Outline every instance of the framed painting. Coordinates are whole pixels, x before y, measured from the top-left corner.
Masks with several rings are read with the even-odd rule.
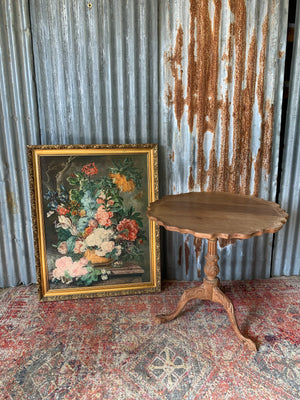
[[[85,297],[106,296],[155,292],[160,290],[160,268],[159,231],[155,224],[147,219],[146,213],[149,203],[156,200],[158,196],[158,174],[157,145],[151,144],[138,145],[53,145],[27,146],[30,181],[35,257],[40,300],[56,300]]]

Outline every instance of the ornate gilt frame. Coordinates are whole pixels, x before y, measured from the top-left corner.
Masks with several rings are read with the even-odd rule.
[[[39,299],[42,301],[85,298],[111,296],[157,292],[161,290],[159,228],[153,221],[149,221],[146,217],[146,212],[148,204],[158,199],[158,150],[156,144],[142,144],[140,145],[37,145],[27,146],[32,212],[32,218],[35,258]],[[49,239],[52,224],[56,224],[55,229],[59,226],[56,221],[51,224],[46,220],[45,191],[45,180],[42,176],[45,172],[45,164],[47,171],[47,181],[55,182],[58,175],[54,165],[56,161],[62,165],[64,160],[61,156],[70,160],[70,169],[75,163],[80,164],[81,158],[86,165],[88,160],[96,163],[98,172],[102,165],[111,161],[122,160],[126,157],[142,165],[146,161],[144,169],[147,176],[142,176],[146,181],[139,196],[143,196],[144,203],[138,204],[138,194],[133,203],[138,205],[141,209],[145,209],[145,213],[139,213],[143,223],[147,226],[145,230],[147,239],[143,245],[147,255],[144,259],[149,268],[145,274],[135,275],[131,282],[131,275],[125,275],[114,283],[113,278],[106,281],[93,282],[93,285],[75,286],[76,279],[66,285],[61,279],[59,287],[52,288],[53,274],[53,255],[49,256],[53,246],[49,249]],[[59,257],[68,257],[68,249],[66,245]],[[50,162],[57,175],[50,177]],[[133,264],[128,263],[124,270],[128,272]],[[50,274],[48,263],[51,259],[52,265],[52,271]],[[136,265],[136,269],[145,267]],[[66,207],[64,212],[71,212]],[[70,220],[67,213],[65,219]],[[149,276],[144,280],[143,275]],[[124,197],[131,194],[127,192]],[[43,164],[43,172],[40,165]],[[128,196],[127,202],[131,201]],[[104,174],[104,170],[99,171]],[[62,186],[63,190],[67,190]]]

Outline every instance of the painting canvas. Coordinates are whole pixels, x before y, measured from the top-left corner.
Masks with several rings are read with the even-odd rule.
[[[158,194],[157,145],[95,145],[93,146],[28,146],[28,155],[31,186],[32,208],[37,270],[40,299],[45,300],[138,293],[156,291],[160,289],[160,279],[158,230],[152,222],[147,219],[146,213],[149,203],[157,199]]]

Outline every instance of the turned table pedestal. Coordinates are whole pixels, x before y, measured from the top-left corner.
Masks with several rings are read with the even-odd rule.
[[[219,303],[224,306],[234,331],[238,338],[247,345],[251,350],[256,351],[256,345],[251,339],[247,338],[241,333],[236,320],[233,303],[220,289],[219,273],[217,249],[217,238],[232,239],[247,239],[254,236],[259,236],[265,233],[274,233],[281,229],[287,219],[288,215],[278,204],[255,197],[237,194],[217,192],[192,192],[183,194],[167,196],[150,204],[147,214],[148,218],[155,221],[169,231],[174,231],[191,234],[199,238],[204,238],[208,240],[208,247],[206,257],[206,263],[204,268],[205,278],[200,286],[185,290],[174,312],[167,315],[156,316],[161,323],[174,319],[182,310],[188,301],[194,299],[210,300]]]

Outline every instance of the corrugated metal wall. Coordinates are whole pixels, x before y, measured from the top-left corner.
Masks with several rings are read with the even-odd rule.
[[[26,143],[38,143],[38,120],[33,68],[32,41],[27,1],[6,0],[0,2],[0,152],[1,156],[0,165],[0,224],[1,228],[0,237],[0,287],[33,282],[35,277],[33,247],[31,223],[26,154]]]
[[[99,0],[91,2],[91,9],[86,1],[74,1],[64,0],[48,2],[41,0],[31,0],[30,4],[40,121],[42,144],[68,143],[144,143],[148,141],[158,142],[158,134],[158,0],[121,1],[117,0]]]
[[[34,281],[34,272],[25,148],[25,144],[120,143],[140,143],[153,142],[159,144],[160,195],[197,190],[226,190],[257,194],[264,198],[274,200],[276,192],[282,93],[284,70],[288,0],[249,1],[219,0],[96,0],[91,2],[62,0],[49,2],[34,0],[15,2],[11,0],[0,4],[1,53],[0,66],[3,71],[0,90],[1,166],[1,224],[3,228],[0,243],[2,269],[0,285]],[[234,279],[270,276],[273,235],[263,236],[220,248],[221,278]],[[200,279],[206,244],[187,236],[163,232],[163,243],[165,276],[169,279]]]
[[[298,0],[296,12],[296,18],[292,61],[289,92],[289,98],[285,131],[285,138],[283,159],[281,183],[279,200],[290,216],[289,222],[275,237],[275,243],[273,259],[273,275],[277,276],[286,275],[300,275],[300,236],[299,232],[300,220],[300,155],[299,151],[300,145],[300,49],[300,4]]]

